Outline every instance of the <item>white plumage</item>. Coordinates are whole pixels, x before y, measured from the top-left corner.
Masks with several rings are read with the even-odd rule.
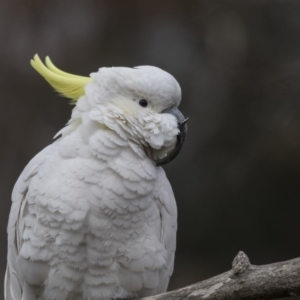
[[[136,68],[100,68],[98,72],[90,75],[92,79],[85,87],[85,94],[80,97],[73,111],[69,124],[58,133],[59,138],[33,158],[20,176],[14,188],[8,227],[8,262],[5,284],[5,300],[12,300],[100,300],[152,295],[166,291],[173,268],[176,243],[177,211],[173,192],[162,168],[156,166],[155,160],[164,158],[175,148],[179,131],[177,119],[170,113],[160,113],[169,107],[178,106],[181,96],[180,86],[171,75],[155,67],[145,66]],[[147,108],[139,105],[140,99],[147,99]]]

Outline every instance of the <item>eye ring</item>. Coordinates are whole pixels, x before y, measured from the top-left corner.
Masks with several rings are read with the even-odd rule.
[[[148,101],[144,99],[140,99],[142,100],[139,100],[139,105],[143,107],[147,107],[148,105]]]

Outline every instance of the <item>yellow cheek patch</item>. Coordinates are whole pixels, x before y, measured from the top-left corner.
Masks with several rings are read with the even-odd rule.
[[[70,74],[63,71],[54,66],[49,57],[46,57],[45,64],[41,61],[37,53],[31,61],[31,64],[34,69],[57,91],[63,96],[72,99],[76,101],[86,93],[84,89],[87,83],[91,82],[93,78]]]
[[[123,98],[118,98],[114,100],[114,104],[115,103],[117,107],[121,109],[123,113],[128,114],[134,114],[137,110],[135,102],[131,99]]]

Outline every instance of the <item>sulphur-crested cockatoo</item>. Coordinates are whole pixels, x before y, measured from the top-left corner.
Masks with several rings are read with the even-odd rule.
[[[187,128],[183,116],[177,108],[181,99],[181,89],[174,77],[159,68],[151,66],[102,68],[88,77],[72,75],[57,69],[47,57],[44,65],[36,54],[31,64],[60,94],[69,98],[76,104],[69,122],[57,135],[56,141],[36,155],[29,163],[19,178],[14,188],[8,227],[8,263],[5,282],[5,300],[84,300],[121,299],[157,294],[166,291],[173,268],[176,239],[177,213],[173,192],[161,165],[170,161],[178,154],[183,144]]]

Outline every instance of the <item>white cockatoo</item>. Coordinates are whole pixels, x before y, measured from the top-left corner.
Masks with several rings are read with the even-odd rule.
[[[59,93],[73,100],[75,105],[70,121],[57,135],[57,140],[34,157],[23,171],[14,187],[8,227],[8,262],[5,280],[5,300],[89,300],[124,299],[157,294],[166,291],[173,268],[176,243],[177,211],[173,192],[161,165],[170,161],[180,152],[187,130],[186,121],[177,108],[181,99],[181,89],[174,77],[159,68],[151,66],[102,68],[88,77],[78,76],[63,72],[54,66],[47,56],[45,66],[36,54],[31,64]]]

